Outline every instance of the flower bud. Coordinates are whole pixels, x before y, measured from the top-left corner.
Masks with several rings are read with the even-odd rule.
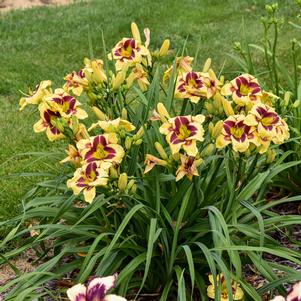
[[[223,126],[223,121],[221,120],[217,122],[212,130],[212,131],[211,135],[213,139],[216,139],[220,134],[222,130]]]
[[[200,159],[195,160],[196,167],[198,167],[203,163],[203,159],[202,158],[198,158]]]
[[[139,139],[135,141],[135,145],[139,145],[142,144],[143,140],[141,139]]]
[[[219,80],[222,86],[224,83],[225,79],[224,75],[221,75]]]
[[[122,119],[127,120],[128,114],[127,115],[127,110],[124,108],[122,108],[121,117]]]
[[[64,127],[63,120],[58,118],[51,120],[51,124],[61,132],[63,133],[64,131]]]
[[[104,121],[107,119],[105,114],[98,108],[95,106],[93,106],[92,109],[95,114],[99,120]]]
[[[118,90],[125,80],[126,74],[124,71],[119,71],[116,76],[112,78],[112,89],[114,90]]]
[[[128,182],[126,189],[126,190],[130,191],[128,190],[131,190],[132,187],[135,183],[135,181],[136,180],[132,179]]]
[[[133,185],[132,186],[129,192],[132,194],[135,194],[137,190],[137,185],[135,184]]]
[[[106,77],[102,70],[101,71],[100,67],[96,61],[92,61],[91,64],[91,65],[93,72],[92,77],[95,83],[99,84],[103,83],[106,79]]]
[[[234,111],[232,107],[230,102],[224,98],[223,97],[222,102],[223,108],[225,113],[227,116],[228,117],[234,115]]]
[[[111,177],[115,179],[119,178],[118,177],[118,170],[113,166],[112,166],[109,168],[110,176]]]
[[[273,9],[271,5],[265,5],[265,9],[268,13],[272,13],[273,11]]]
[[[164,56],[167,54],[170,46],[170,41],[171,40],[168,39],[164,40],[164,41],[159,51],[159,56],[163,57]]]
[[[136,23],[132,22],[131,25],[131,29],[133,38],[137,41],[141,43],[141,39],[139,29]]]
[[[142,125],[136,134],[135,134],[133,138],[136,140],[140,139],[143,135],[144,133],[144,129]]]
[[[164,103],[159,102],[157,105],[157,110],[159,114],[161,119],[163,122],[167,121],[168,118],[169,120],[169,117],[170,119],[169,114],[166,109],[164,105],[162,104]]]
[[[209,103],[210,102],[206,102],[205,105],[205,107],[208,112],[208,113],[213,114],[215,113],[214,107],[211,102]]]
[[[74,134],[76,134],[78,132],[79,126],[79,121],[77,117],[73,115],[71,119],[72,123],[71,121],[71,128]]]
[[[209,68],[210,70],[211,62],[212,62],[211,58],[208,58],[205,62],[204,66],[203,67],[203,72],[208,72]]]
[[[155,147],[158,152],[160,155],[162,159],[167,160],[168,158],[168,157],[163,147],[159,142],[155,142]]]
[[[211,136],[212,134],[212,132],[214,128],[214,126],[213,122],[210,122],[208,126],[208,129]]]
[[[284,95],[284,105],[285,107],[288,106],[290,99],[291,94],[290,91],[286,91]]]
[[[275,160],[276,154],[275,150],[269,149],[267,152],[267,157],[266,162],[269,164],[273,162]]]
[[[175,161],[179,161],[180,159],[180,153],[176,153],[172,155],[172,157]]]
[[[88,139],[90,137],[88,133],[84,124],[80,123],[78,127],[78,132],[74,135],[76,135],[76,140],[78,141],[82,139]]]
[[[122,173],[119,177],[118,183],[118,187],[120,191],[125,191],[126,185],[127,187],[128,177],[126,173]]]
[[[203,157],[207,157],[211,155],[214,151],[215,149],[215,145],[212,143],[209,144],[202,150],[201,155]]]
[[[300,100],[296,100],[293,104],[293,108],[298,108],[300,105]]]
[[[131,147],[132,143],[132,138],[130,137],[126,137],[125,142],[125,147],[128,151]]]

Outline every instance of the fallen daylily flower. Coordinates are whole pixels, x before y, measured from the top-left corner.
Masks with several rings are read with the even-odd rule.
[[[125,298],[112,294],[107,295],[107,292],[114,287],[115,288],[117,275],[105,277],[97,277],[93,279],[86,285],[82,284],[78,284],[74,286],[67,290],[67,295],[70,301],[127,301]]]
[[[230,300],[229,296],[229,292],[228,292],[225,279],[223,275],[224,274],[218,274],[216,280],[217,284],[221,286],[220,289],[221,293],[220,300],[223,301],[228,301]],[[244,294],[238,283],[232,281],[231,285],[232,289],[232,296],[233,300],[240,300],[243,298]],[[209,298],[214,299],[215,299],[215,295],[216,287],[215,288],[213,277],[211,273],[209,276],[209,280],[211,284],[207,287],[207,294]]]

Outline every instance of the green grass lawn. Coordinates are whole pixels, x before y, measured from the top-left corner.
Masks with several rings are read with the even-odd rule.
[[[21,173],[52,169],[46,159],[40,160],[31,155],[17,155],[28,152],[45,152],[57,148],[59,143],[52,144],[42,135],[33,134],[32,126],[39,116],[28,108],[22,113],[18,111],[18,101],[21,95],[19,90],[27,91],[29,85],[33,87],[43,79],[52,79],[56,85],[60,85],[65,74],[82,66],[83,58],[91,56],[98,57],[103,56],[101,36],[103,30],[107,47],[111,48],[119,39],[130,35],[130,22],[135,21],[141,29],[148,26],[151,30],[151,44],[153,48],[159,47],[164,38],[170,38],[172,48],[179,50],[187,37],[188,52],[192,57],[198,50],[198,61],[200,67],[207,57],[211,57],[216,71],[225,63],[224,73],[229,74],[237,72],[238,68],[226,54],[232,52],[233,43],[242,39],[242,22],[244,18],[246,31],[249,41],[259,43],[261,38],[262,28],[259,20],[265,4],[272,1],[248,0],[202,0],[180,1],[173,0],[159,1],[141,0],[123,1],[96,0],[88,3],[81,3],[63,7],[47,7],[16,11],[0,16],[0,118],[1,138],[0,161],[0,221],[17,214],[22,196],[37,179],[33,177],[16,177]],[[285,23],[281,34],[280,53],[284,60],[290,60],[288,52],[290,39],[294,36],[294,29]],[[292,17],[296,8],[293,0],[282,0],[281,5],[281,14],[288,18]]]

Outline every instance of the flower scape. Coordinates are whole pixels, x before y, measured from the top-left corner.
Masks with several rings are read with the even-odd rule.
[[[54,88],[50,80],[43,81],[20,102],[20,110],[30,105],[36,107],[40,116],[33,128],[36,133],[44,132],[50,141],[61,140],[65,142],[67,157],[62,157],[59,169],[64,169],[60,178],[61,191],[49,194],[65,201],[53,206],[37,228],[48,225],[39,235],[56,238],[58,256],[72,255],[72,264],[56,274],[62,277],[69,271],[75,273],[71,288],[61,290],[60,294],[72,301],[96,301],[149,300],[250,300],[259,300],[259,294],[273,294],[272,289],[281,282],[261,255],[263,251],[262,236],[271,244],[263,250],[272,254],[275,247],[269,233],[273,228],[273,218],[279,228],[285,227],[280,218],[265,213],[267,209],[262,202],[273,162],[284,153],[280,146],[291,137],[287,120],[275,110],[280,97],[265,89],[254,75],[243,73],[228,81],[221,75],[213,71],[209,58],[201,68],[195,59],[185,54],[176,58],[167,38],[158,50],[151,50],[150,30],[146,28],[142,37],[136,23],[131,23],[132,36],[121,40],[102,58],[86,58],[82,69],[66,74],[63,88]],[[252,263],[261,274],[271,273],[270,285],[258,291],[244,279],[243,266]],[[294,251],[279,251],[278,255],[297,261]],[[264,230],[261,225],[262,213],[267,220]],[[50,222],[53,208],[59,214]],[[17,286],[12,295],[19,293],[22,286]],[[118,295],[106,293],[114,288]],[[290,268],[286,267],[282,270],[287,274]],[[51,269],[45,268],[44,272],[50,273]],[[96,275],[87,282],[89,275]],[[285,300],[296,300],[289,297]],[[268,231],[261,236],[263,230]]]

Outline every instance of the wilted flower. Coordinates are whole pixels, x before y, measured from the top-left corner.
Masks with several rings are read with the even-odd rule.
[[[272,139],[272,141],[276,144],[282,144],[285,140],[289,139],[290,135],[289,132],[289,128],[285,120],[281,119],[280,123],[276,126],[276,131],[275,135]]]
[[[101,59],[91,60],[87,59],[89,58],[85,58],[84,62],[85,64],[85,66],[83,70],[86,78],[88,79],[86,80],[93,82],[97,84],[102,84],[107,81],[107,77],[104,71],[104,64],[102,60]]]
[[[45,80],[47,81],[42,81],[36,88],[36,90],[29,94],[31,94],[31,95],[27,97],[22,97],[19,102],[20,108],[20,110],[23,110],[25,106],[29,105],[27,104],[32,104],[36,105],[42,102],[43,99],[46,95],[51,93],[50,86],[51,88],[51,81],[49,80]]]
[[[56,89],[54,94],[47,95],[47,97],[45,97],[45,101],[47,101],[52,108],[54,108],[60,113],[62,117],[69,118],[74,115],[75,116],[79,119],[84,119],[88,117],[87,113],[82,109],[79,106],[81,105],[79,101],[78,101],[72,96],[68,94],[62,89]]]
[[[221,93],[226,96],[231,95],[235,103],[241,106],[244,106],[250,103],[254,103],[261,100],[260,99],[262,95],[262,91],[260,86],[257,80],[254,76],[247,74],[242,74],[230,82],[224,85],[221,90]]]
[[[227,289],[225,278],[223,274],[219,274],[216,279],[217,283],[217,284],[221,286],[220,291],[221,289],[221,301],[229,301],[229,293]],[[243,298],[244,294],[238,283],[232,281],[231,285],[232,289],[232,296],[233,300],[240,300]],[[214,299],[215,299],[215,293],[216,289],[214,284],[214,280],[212,274],[209,275],[209,280],[211,284],[207,288],[207,294],[209,298]]]
[[[81,95],[83,91],[88,85],[88,81],[86,77],[83,69],[82,69],[77,72],[73,71],[72,73],[67,74],[64,78],[64,79],[66,82],[63,87],[67,92],[71,91],[72,92],[76,95],[79,96]]]
[[[250,142],[255,143],[253,144],[258,145],[257,136],[255,132],[255,128],[245,124],[245,115],[234,115],[227,118],[223,123],[223,128],[221,133],[216,140],[216,144],[217,148],[222,148],[229,144],[232,144],[234,151],[241,152],[245,152],[249,148]]]
[[[68,151],[67,149],[66,152],[68,156],[64,159],[60,161],[60,163],[71,162],[75,165],[78,166],[80,165],[82,159],[78,150],[73,145],[69,145],[68,147]]]
[[[136,80],[139,86],[142,91],[146,91],[147,89],[150,84],[148,80],[148,76],[146,71],[144,70],[142,65],[140,64],[136,64],[134,68],[132,69],[130,74],[129,75],[126,80],[127,86],[129,89],[132,85]]]
[[[145,166],[144,174],[148,173],[150,171],[157,165],[162,166],[166,166],[168,165],[167,161],[160,159],[150,154],[146,154],[145,162],[146,168]]]
[[[102,161],[120,163],[124,156],[124,152],[123,147],[117,144],[118,140],[116,134],[112,133],[110,134],[105,134],[78,141],[77,146],[81,155],[85,161],[89,163],[92,162],[100,162]]]
[[[196,141],[204,141],[204,130],[202,124],[206,118],[202,115],[198,115],[194,116],[189,115],[187,116],[179,116],[171,118],[160,127],[160,133],[164,134],[173,154],[178,153],[182,146],[189,156],[196,156],[198,150],[196,145]]]
[[[198,103],[201,97],[207,97],[207,88],[199,72],[195,72],[191,71],[192,72],[185,73],[179,76],[177,80],[175,91],[175,97],[178,98],[182,98],[182,99],[186,98],[190,99],[193,103]]]
[[[301,282],[295,283],[292,289],[288,294],[286,298],[282,296],[277,296],[275,297],[271,300],[269,301],[301,301]]]
[[[202,81],[205,85],[207,89],[206,92],[206,98],[209,99],[213,97],[219,91],[221,87],[221,83],[216,76],[213,70],[209,68],[208,72],[204,73],[205,72],[201,73],[201,77]]]
[[[275,99],[279,99],[279,97],[270,92],[264,91],[262,91],[262,94],[260,98],[261,102],[267,105],[272,106]]]
[[[265,136],[272,137],[275,135],[276,131],[276,127],[280,122],[280,118],[273,108],[272,108],[267,105],[263,104],[259,103],[261,104],[254,105],[252,109],[249,112],[245,119],[245,124],[252,126],[257,126],[257,130],[259,134]]]
[[[96,188],[94,187],[101,186],[106,186],[108,182],[108,170],[111,165],[109,162],[102,162],[99,166],[95,162],[91,162],[76,170],[73,178],[67,181],[67,187],[72,189],[74,194],[77,195],[83,190],[84,197],[86,202],[91,203],[95,197],[96,193]]]
[[[186,175],[189,180],[191,180],[193,176],[199,176],[199,174],[197,168],[202,162],[202,159],[197,159],[194,157],[181,154],[181,164],[177,170],[176,173],[176,181],[178,181],[184,177]]]
[[[176,70],[177,74],[181,74],[186,73],[192,71],[192,64],[193,58],[188,56],[184,57],[177,57],[176,60]],[[173,64],[172,66],[171,66],[164,72],[163,81],[166,82],[170,77],[173,71]]]
[[[70,301],[126,301],[126,299],[122,297],[115,295],[111,294],[107,295],[107,292],[114,287],[115,288],[117,275],[102,277],[97,277],[88,282],[87,286],[83,284],[78,284],[74,286],[67,290],[67,295]]]
[[[148,49],[139,42],[132,38],[123,38],[122,40],[118,42],[112,50],[112,54],[109,54],[109,59],[114,59],[117,61],[115,66],[117,71],[121,70],[125,65],[131,65],[137,63],[141,63],[144,55],[148,57],[149,53]]]
[[[40,115],[41,119],[36,123],[34,125],[34,131],[37,133],[41,132],[46,131],[47,138],[51,141],[64,138],[65,137],[63,133],[62,132],[62,128],[58,128],[58,124],[62,118],[61,113],[55,110],[54,110],[44,103],[41,103],[39,107]]]

